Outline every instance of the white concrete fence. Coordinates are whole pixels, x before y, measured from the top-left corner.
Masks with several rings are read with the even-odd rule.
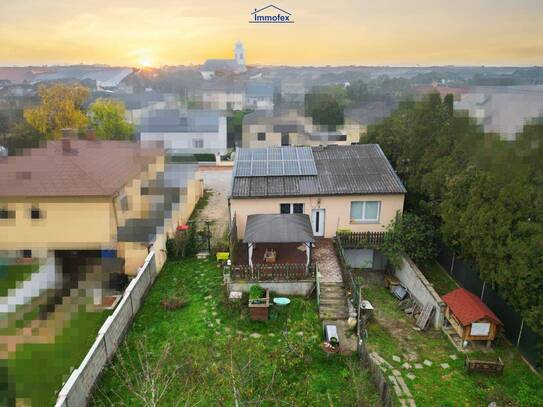
[[[152,285],[158,273],[154,258],[155,252],[150,252],[135,278],[130,282],[112,315],[108,317],[100,329],[95,341],[78,368],[73,371],[61,390],[58,397],[55,407],[73,407],[86,406],[90,395],[96,383],[103,368],[113,357],[149,289]]]
[[[433,287],[416,265],[410,258],[404,256],[401,267],[395,269],[394,274],[405,287],[420,306],[422,307],[427,304],[431,304],[434,309],[434,313],[431,321],[430,322],[435,329],[440,329],[443,324],[445,304]]]

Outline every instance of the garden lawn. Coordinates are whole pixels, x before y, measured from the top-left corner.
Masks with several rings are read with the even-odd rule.
[[[292,302],[271,321],[255,322],[249,320],[246,295],[238,306],[227,301],[221,270],[211,261],[190,259],[166,264],[148,295],[112,364],[106,368],[95,390],[92,404],[106,406],[120,404],[134,406],[157,404],[162,405],[210,405],[229,406],[238,405],[354,406],[375,405],[378,397],[366,370],[360,368],[355,356],[332,355],[329,359],[321,349],[322,329],[314,299],[291,297]],[[176,297],[189,302],[179,309],[167,310],[160,304],[163,299]],[[164,390],[164,397],[155,396]]]
[[[55,339],[54,343],[36,344],[23,344],[18,346],[13,358],[1,361],[3,365],[7,365],[8,377],[10,385],[10,395],[14,392],[17,399],[25,399],[31,402],[32,407],[50,406],[55,404],[58,391],[73,369],[78,367],[95,339],[100,327],[110,312],[86,312],[83,305],[79,310],[70,320]]]
[[[441,331],[431,331],[419,332],[413,329],[414,323],[397,307],[398,301],[383,287],[370,285],[363,288],[363,294],[376,308],[375,317],[367,326],[367,343],[370,351],[376,351],[396,369],[400,371],[418,406],[486,406],[494,400],[500,406],[543,406],[543,381],[531,371],[529,367],[522,361],[517,351],[501,336],[494,345],[492,351],[483,353],[470,353],[470,358],[491,358],[501,357],[506,367],[502,377],[490,376],[478,373],[467,374],[463,367],[465,355],[457,351]],[[410,373],[416,376],[412,381],[406,375]],[[415,363],[422,364],[422,368],[418,369],[414,367]],[[393,356],[401,357],[399,362],[393,361]],[[401,367],[407,361],[412,368]],[[431,367],[424,364],[425,360],[432,362]],[[450,367],[442,368],[441,363],[447,363]],[[386,375],[392,375],[391,370],[387,368]]]
[[[0,297],[7,296],[10,289],[16,288],[17,284],[18,283],[29,279],[32,273],[36,272],[38,269],[38,265],[0,265]]]
[[[434,261],[427,266],[424,266],[421,270],[429,282],[431,282],[434,288],[439,295],[442,296],[458,288],[458,284],[453,280],[441,266],[437,261]]]

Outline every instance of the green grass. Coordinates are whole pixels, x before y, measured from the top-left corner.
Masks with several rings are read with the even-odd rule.
[[[148,295],[112,365],[106,369],[94,394],[93,405],[114,405],[122,402],[130,406],[138,406],[143,404],[129,388],[145,389],[149,381],[141,381],[147,361],[152,366],[160,366],[155,372],[161,383],[165,383],[168,372],[174,371],[174,378],[159,405],[172,405],[176,402],[204,405],[234,406],[236,397],[241,405],[255,405],[258,398],[264,398],[263,405],[331,405],[340,406],[375,405],[378,397],[366,371],[360,368],[355,356],[334,355],[328,359],[321,349],[322,329],[317,313],[315,300],[291,296],[292,303],[274,319],[264,322],[252,322],[248,315],[246,295],[240,305],[229,304],[226,298],[221,272],[212,261],[189,260],[167,263]],[[180,309],[168,311],[162,307],[161,300],[175,296],[189,301]],[[252,338],[251,334],[259,334],[259,338]]]
[[[401,371],[403,377],[415,399],[417,406],[486,406],[492,401],[496,401],[498,405],[517,406],[543,406],[543,382],[521,359],[519,353],[502,337],[493,346],[493,350],[488,353],[470,353],[470,357],[490,359],[500,356],[505,364],[504,375],[498,377],[475,373],[470,375],[464,371],[463,364],[465,355],[457,351],[441,331],[432,331],[418,332],[413,329],[413,324],[397,306],[397,300],[383,287],[370,286],[363,291],[364,296],[370,300],[376,309],[376,317],[368,324],[368,348],[376,351],[397,369]],[[416,357],[416,361],[408,361],[411,365],[428,360],[433,362],[433,366],[407,370],[400,366],[406,361],[409,353]],[[412,381],[405,376],[410,372],[417,377]],[[400,356],[401,362],[397,363],[392,360],[393,355]],[[450,369],[442,369],[440,363],[449,363]],[[448,355],[456,355],[458,360],[452,360]]]
[[[0,297],[7,296],[10,289],[16,288],[18,282],[21,282],[29,279],[32,273],[36,272],[38,269],[38,265],[0,265]]]
[[[16,398],[30,400],[32,407],[51,406],[56,400],[56,395],[62,384],[69,376],[72,370],[78,367],[95,339],[99,328],[109,314],[108,312],[90,313],[81,308],[70,320],[59,335],[55,339],[54,343],[40,344],[24,344],[18,346],[14,357],[2,362],[7,368],[11,394],[15,393]]]
[[[421,268],[421,270],[427,279],[433,284],[434,288],[439,295],[442,296],[452,291],[458,287],[458,285],[436,261],[434,261],[429,265]]]

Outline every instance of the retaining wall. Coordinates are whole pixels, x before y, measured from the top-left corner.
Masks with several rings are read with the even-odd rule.
[[[395,269],[394,274],[407,289],[411,295],[421,307],[429,303],[434,307],[435,311],[432,320],[431,319],[432,325],[435,329],[440,329],[443,324],[445,304],[433,287],[411,259],[404,257],[401,267]]]

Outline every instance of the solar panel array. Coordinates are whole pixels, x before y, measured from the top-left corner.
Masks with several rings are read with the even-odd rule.
[[[310,147],[270,147],[268,148],[238,149],[236,156],[236,165],[235,176],[242,177],[279,176],[317,175],[317,171],[312,151]]]

